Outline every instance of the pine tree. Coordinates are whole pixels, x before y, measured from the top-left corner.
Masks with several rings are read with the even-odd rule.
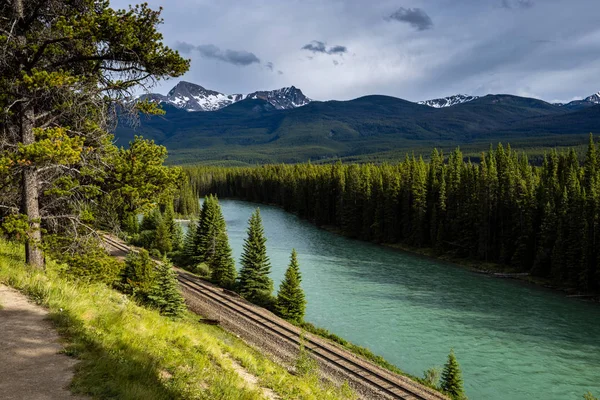
[[[130,252],[126,259],[124,268],[121,275],[120,290],[126,294],[131,295],[143,302],[145,302],[151,287],[154,280],[154,264],[149,255],[148,251],[143,249],[138,253]]]
[[[207,261],[207,253],[211,245],[211,239],[214,239],[215,233],[215,229],[216,217],[215,213],[217,204],[216,198],[211,195],[205,197],[202,207],[195,234],[193,263],[198,264]]]
[[[303,290],[300,286],[301,282],[301,276],[296,252],[293,248],[291,255],[290,264],[285,274],[285,277],[280,286],[277,298],[276,309],[278,314],[282,317],[290,321],[301,322],[305,315],[306,302]]]
[[[264,231],[258,207],[249,220],[249,226],[247,232],[247,238],[245,239],[241,261],[242,266],[239,279],[239,289],[241,294],[249,300],[260,304],[264,304],[270,301],[273,288],[273,283],[269,276],[271,266],[266,251]]]
[[[183,243],[183,233],[181,227],[175,220],[175,215],[172,201],[168,201],[163,216],[166,225],[171,239],[172,246],[172,250],[181,250]]]
[[[186,308],[183,297],[179,289],[176,273],[168,262],[164,261],[157,265],[152,286],[149,291],[147,303],[152,306],[158,309],[161,314],[173,317],[179,317]]]
[[[442,373],[441,385],[441,389],[450,395],[454,400],[466,399],[464,392],[460,367],[457,361],[453,350],[451,350],[446,364]]]
[[[209,267],[211,271],[211,280],[221,286],[227,288],[232,288],[235,282],[237,272],[235,268],[235,261],[233,258],[226,231],[222,229],[216,239],[215,246],[215,251],[209,262]]]
[[[171,251],[172,247],[171,236],[168,227],[164,218],[159,218],[158,224],[156,228],[156,232],[153,244],[153,248],[155,248],[161,252],[161,254],[165,254]]]

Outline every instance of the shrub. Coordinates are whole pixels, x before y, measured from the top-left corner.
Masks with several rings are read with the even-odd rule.
[[[154,242],[155,238],[155,231],[151,230],[144,230],[136,234],[131,236],[131,243],[137,246],[145,248],[151,248]]]
[[[159,250],[155,248],[151,248],[149,252],[150,257],[154,259],[162,259],[163,257],[163,255],[160,250]]]
[[[426,384],[433,387],[438,387],[440,382],[441,374],[440,368],[436,367],[431,367],[424,372],[424,378],[423,378]]]
[[[192,272],[204,278],[209,278],[211,274],[211,272],[209,266],[205,263],[200,263],[191,268],[189,268]]]
[[[92,237],[82,239],[77,242],[69,238],[53,235],[45,237],[44,243],[44,247],[46,255],[60,263],[64,264],[64,267],[60,270],[60,274],[68,278],[88,282],[101,282],[109,285],[113,285],[118,282],[121,273],[123,269],[123,263],[108,254],[99,239]],[[85,239],[85,243],[80,242]]]

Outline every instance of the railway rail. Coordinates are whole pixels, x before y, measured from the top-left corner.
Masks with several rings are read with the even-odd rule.
[[[178,280],[183,287],[195,294],[203,297],[229,310],[250,323],[257,325],[272,335],[289,343],[294,346],[302,345],[319,360],[340,370],[362,383],[367,385],[393,399],[414,400],[438,400],[447,398],[438,392],[416,383],[408,378],[390,372],[357,357],[347,351],[320,338],[316,338],[309,334],[303,335],[300,329],[261,309],[229,294],[222,289],[206,283],[193,275],[184,271],[178,270]],[[136,251],[125,245],[108,236],[103,237],[107,244],[123,252]]]

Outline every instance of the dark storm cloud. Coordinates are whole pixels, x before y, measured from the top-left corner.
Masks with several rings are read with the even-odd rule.
[[[337,45],[332,47],[328,50],[328,54],[338,54],[345,53],[347,52],[347,48],[345,46]]]
[[[501,6],[504,8],[510,9],[515,8],[523,8],[521,9],[531,8],[534,4],[533,0],[501,0]]]
[[[253,53],[243,50],[233,50],[227,49],[223,50],[213,44],[199,45],[195,46],[185,42],[177,42],[175,46],[181,53],[188,54],[195,50],[203,57],[217,60],[239,66],[247,66],[256,63],[260,63],[260,59]]]
[[[302,47],[303,50],[307,50],[317,53],[315,52],[325,53],[327,52],[326,47],[324,42],[318,41],[312,41],[312,42]]]
[[[347,52],[347,46],[337,45],[327,48],[326,43],[321,41],[317,41],[315,40],[310,43],[305,45],[300,49],[310,51],[314,53],[322,53],[331,55],[336,54],[342,54]]]
[[[396,11],[385,19],[389,20],[393,20],[410,24],[413,27],[421,31],[433,28],[433,22],[426,12],[419,8],[405,8],[401,7]]]

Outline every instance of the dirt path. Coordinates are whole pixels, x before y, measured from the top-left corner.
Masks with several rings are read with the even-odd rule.
[[[0,354],[0,399],[7,400],[17,400],[84,399],[72,395],[67,388],[73,377],[73,367],[77,361],[65,355],[59,353],[63,348],[59,341],[59,337],[56,331],[47,319],[48,311],[43,308],[32,303],[23,295],[15,290],[0,284]]]
[[[227,354],[223,354],[231,363],[232,367],[244,381],[247,387],[260,390],[264,397],[269,400],[280,400],[280,397],[274,391],[269,388],[261,387],[258,377],[252,374],[242,366],[242,365]]]

